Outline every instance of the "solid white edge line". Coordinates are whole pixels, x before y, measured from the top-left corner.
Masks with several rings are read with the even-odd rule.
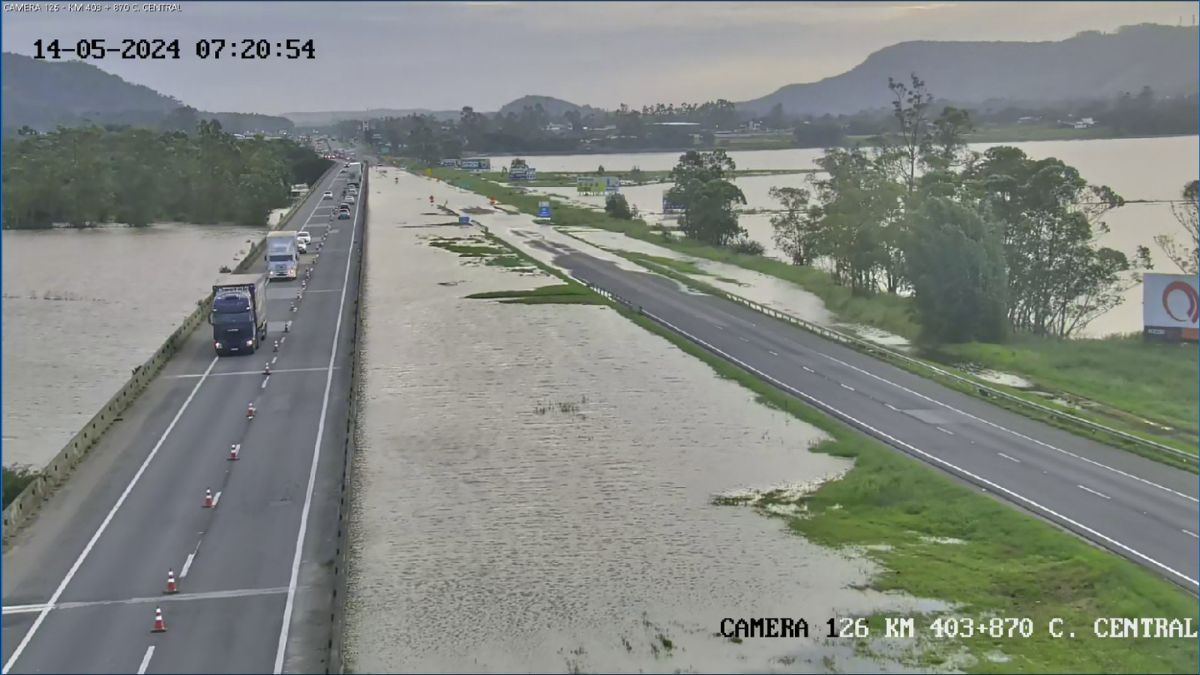
[[[339,345],[339,341],[350,271],[353,261],[354,245],[363,202],[359,201],[357,205],[351,227],[351,237],[338,312],[335,322],[335,332],[329,360],[327,376],[318,428],[312,456],[310,471],[292,565],[273,673],[279,675],[282,671],[298,579],[303,547],[315,484],[332,383],[333,367]]]
[[[144,655],[137,671],[137,675],[144,675],[148,668],[151,659],[155,650],[155,646],[151,645],[147,649]]]
[[[821,355],[828,359],[935,404],[943,407],[969,418],[1060,453],[1113,472],[1117,474],[1157,488],[1196,503],[1200,503],[1200,499],[1195,498],[1154,482],[1129,473],[1025,435],[1001,425],[979,417],[892,381],[831,356],[822,352]]]
[[[219,358],[214,356],[208,367],[150,452],[69,570],[45,606],[11,655],[0,673],[7,675],[34,636],[47,615],[54,606],[97,542],[161,448],[183,414],[187,409]]]
[[[1200,539],[1200,535],[1194,532],[1190,531],[1186,529],[1182,529],[1181,531],[1190,536],[1194,538]]]
[[[930,461],[946,467],[981,484],[1003,493],[1014,499],[1098,538],[1195,586],[1200,586],[1200,582],[1116,540],[1013,491],[898,439],[841,411],[806,393],[798,390],[742,361],[699,338],[648,312],[642,312],[673,330],[786,391],[804,399],[830,412],[835,416],[852,422],[859,427],[923,457]]]

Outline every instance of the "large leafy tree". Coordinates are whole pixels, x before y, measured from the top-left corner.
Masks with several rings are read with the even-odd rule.
[[[1001,341],[1007,333],[1007,284],[1001,226],[982,217],[978,210],[943,197],[923,199],[911,215],[909,234],[905,243],[905,257],[914,293],[915,304],[924,339],[931,342]]]
[[[1014,328],[1042,335],[1069,336],[1121,302],[1123,292],[1139,281],[1133,272],[1150,264],[1148,249],[1139,246],[1132,261],[1124,252],[1098,245],[1098,236],[1108,231],[1101,217],[1125,201],[1109,187],[1089,185],[1075,169],[1055,158],[1032,160],[1016,147],[998,147],[989,149],[966,176],[981,199],[1002,222],[1008,275],[1009,319]]]
[[[683,214],[680,219],[680,227],[687,236],[709,244],[722,246],[736,240],[745,234],[745,230],[739,226],[735,205],[747,203],[741,190],[726,177],[737,168],[734,162],[722,149],[711,152],[690,151],[681,156],[679,162],[670,174],[675,185],[667,191],[667,199],[683,207]]]

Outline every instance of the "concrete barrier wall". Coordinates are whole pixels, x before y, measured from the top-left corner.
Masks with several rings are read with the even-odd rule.
[[[197,301],[197,307],[164,342],[147,361],[133,369],[132,376],[120,389],[55,456],[3,511],[2,521],[5,540],[30,519],[40,505],[59,487],[113,423],[149,384],[165,364],[186,342],[193,330],[207,321],[212,298],[210,294]],[[236,273],[246,272],[252,268],[262,254],[265,244],[265,237],[256,243],[234,269]],[[297,201],[274,228],[283,228],[307,200],[307,196]],[[319,179],[318,184],[326,178],[328,172]]]
[[[326,674],[343,673],[345,669],[343,648],[345,595],[347,585],[348,537],[349,517],[354,496],[351,487],[354,470],[353,460],[357,446],[357,420],[361,383],[361,348],[363,315],[362,302],[366,277],[367,257],[369,190],[368,169],[364,166],[361,191],[363,222],[359,253],[358,291],[353,308],[354,315],[352,323],[350,391],[345,444],[343,450],[343,467],[336,542],[330,636],[328,645],[329,657],[327,661]]]

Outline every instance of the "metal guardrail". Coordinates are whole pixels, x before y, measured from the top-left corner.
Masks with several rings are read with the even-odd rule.
[[[824,338],[849,346],[857,350],[910,364],[974,388],[982,393],[1080,425],[1093,430],[1109,434],[1173,456],[1194,462],[1198,460],[1197,456],[1175,448],[1091,421],[1023,398],[995,388],[977,380],[965,377],[938,367],[926,361],[892,350],[870,341],[843,333],[791,315],[724,291],[718,291],[719,297],[741,304],[753,310],[779,320],[785,321]],[[641,307],[589,282],[577,278],[575,279],[603,297],[636,309],[641,313]]]
[[[149,359],[132,369],[132,375],[106,403],[65,445],[45,466],[38,470],[37,475],[13,500],[2,512],[3,535],[6,540],[36,512],[38,506],[63,484],[73,469],[82,461],[103,435],[150,383],[165,364],[179,349],[191,334],[207,317],[211,300],[211,293],[197,301],[196,307],[154,353]],[[256,243],[234,269],[237,274],[248,270],[257,262],[265,244],[265,237]],[[307,200],[307,196],[298,200],[272,229],[283,228]]]
[[[726,299],[743,305],[762,314],[790,323],[825,338],[850,346],[855,349],[906,363],[974,388],[980,392],[1088,428],[1094,431],[1103,432],[1146,447],[1194,462],[1199,459],[1196,455],[1053,408],[998,389],[978,380],[946,370],[924,360],[910,356],[875,343],[813,323],[724,291],[719,294]]]

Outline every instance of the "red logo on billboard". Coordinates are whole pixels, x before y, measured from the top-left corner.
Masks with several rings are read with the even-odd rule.
[[[1166,286],[1162,295],[1162,303],[1165,310],[1173,319],[1180,322],[1185,320],[1175,315],[1170,306],[1169,301],[1171,294],[1177,291],[1183,292],[1187,299],[1189,304],[1187,312],[1187,318],[1192,323],[1197,323],[1200,318],[1200,297],[1198,297],[1196,289],[1191,285],[1183,281],[1174,281]]]

